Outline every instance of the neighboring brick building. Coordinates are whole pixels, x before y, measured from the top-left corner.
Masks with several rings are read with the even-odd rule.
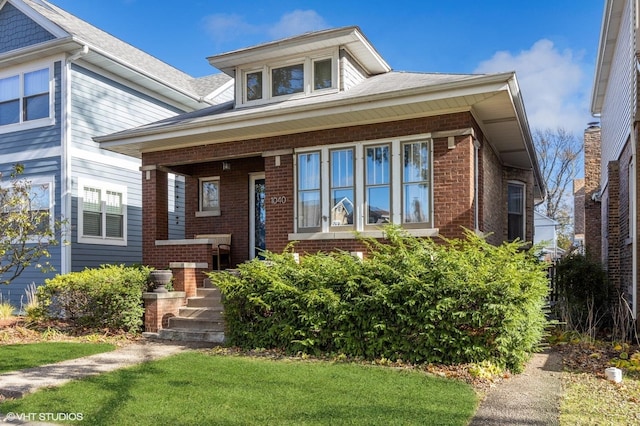
[[[610,281],[625,295],[630,305],[633,318],[638,319],[637,262],[638,256],[638,205],[636,161],[637,143],[639,135],[638,116],[638,63],[637,26],[638,2],[630,0],[606,0],[604,10],[591,106],[592,113],[600,119],[600,128],[592,126],[585,133],[585,234],[587,250],[601,259],[607,269]]]
[[[483,75],[436,74],[393,72],[356,26],[320,31],[211,57],[210,63],[235,79],[235,101],[117,134],[97,138],[103,148],[143,158],[144,263],[162,267],[170,262],[209,262],[212,246],[197,234],[232,234],[233,264],[253,258],[263,249],[279,252],[294,240],[297,253],[339,249],[360,253],[365,248],[354,237],[354,232],[382,239],[381,224],[400,224],[412,235],[426,237],[461,237],[465,228],[485,233],[489,241],[496,244],[509,239],[533,240],[533,205],[543,197],[544,189],[515,73]],[[186,240],[167,241],[166,178],[168,172],[185,176]]]

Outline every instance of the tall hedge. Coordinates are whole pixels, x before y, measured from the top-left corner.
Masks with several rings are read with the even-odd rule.
[[[143,266],[103,265],[98,268],[58,275],[45,281],[45,285],[37,288],[38,314],[44,318],[63,318],[78,326],[93,328],[106,328],[114,330],[139,331],[142,325],[144,310],[142,302],[142,293],[146,290],[148,277],[150,269]]]
[[[225,295],[225,314],[228,327],[227,336],[229,344],[249,348],[279,348],[292,353],[339,353],[371,359],[377,358],[400,359],[412,362],[446,364],[489,361],[518,372],[542,337],[546,322],[543,308],[548,290],[544,269],[532,254],[522,250],[519,243],[506,243],[496,248],[470,231],[463,240],[450,240],[438,245],[431,240],[411,237],[396,227],[387,227],[385,242],[366,240],[369,252],[364,261],[342,252],[305,255],[297,264],[289,248],[280,254],[266,253],[266,261],[256,260],[239,266],[239,275],[213,273],[210,277]]]

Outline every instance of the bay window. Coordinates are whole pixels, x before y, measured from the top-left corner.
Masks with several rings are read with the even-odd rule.
[[[421,228],[421,235],[432,231],[432,146],[430,137],[407,141],[395,140],[376,142],[363,142],[311,149],[300,149],[296,155],[296,233],[327,233],[324,237],[318,234],[316,238],[346,238],[351,231],[376,231],[385,224],[394,223],[413,228]]]

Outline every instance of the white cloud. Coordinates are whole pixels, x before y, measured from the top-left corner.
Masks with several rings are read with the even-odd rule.
[[[278,22],[269,28],[268,33],[274,38],[282,38],[317,30],[329,28],[326,22],[315,10],[296,10],[282,16]]]
[[[571,132],[578,138],[582,138],[582,133],[591,117],[589,109],[591,82],[582,60],[582,55],[569,50],[559,51],[549,39],[538,40],[529,50],[522,51],[515,55],[505,51],[498,52],[490,59],[481,63],[474,72],[484,73],[515,71],[521,90],[531,129],[539,128],[541,129],[562,127]]]
[[[243,16],[235,14],[213,14],[204,18],[204,24],[206,30],[216,43],[224,43],[245,37],[249,34],[254,34],[260,32],[259,28],[245,21]]]
[[[210,15],[204,18],[204,25],[207,32],[217,44],[221,44],[239,41],[246,41],[248,36],[256,36],[263,39],[263,41],[271,41],[277,39],[312,31],[328,28],[329,26],[326,22],[323,17],[313,10],[295,10],[285,14],[274,24],[256,25],[247,22],[244,16],[236,14],[216,14]]]

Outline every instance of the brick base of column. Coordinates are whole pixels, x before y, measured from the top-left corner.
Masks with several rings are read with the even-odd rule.
[[[177,316],[179,308],[185,305],[186,300],[184,291],[172,291],[174,292],[161,293],[147,292],[143,293],[143,297],[145,308],[145,317],[144,324],[145,332],[158,332],[160,329],[167,328],[168,324],[169,318]]]
[[[198,286],[198,282],[197,281],[200,274],[198,273],[197,269],[208,269],[208,264],[204,263],[171,262],[169,266],[173,273],[173,290],[185,292],[187,298],[196,296],[196,290]]]

